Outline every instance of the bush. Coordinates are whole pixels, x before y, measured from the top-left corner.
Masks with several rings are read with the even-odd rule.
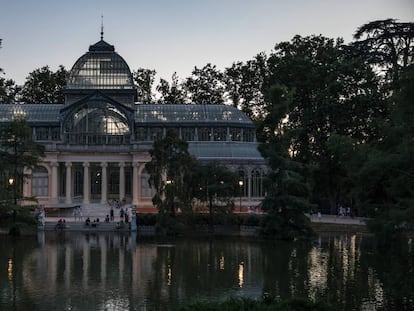
[[[137,214],[136,217],[136,221],[138,226],[143,226],[141,225],[148,226],[155,226],[157,222],[157,214],[152,214],[149,213],[145,214]]]
[[[262,215],[252,214],[248,214],[250,215],[239,215],[240,220],[240,224],[247,226],[260,226],[262,219]]]

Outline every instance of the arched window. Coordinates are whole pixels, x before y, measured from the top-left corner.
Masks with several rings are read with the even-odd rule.
[[[129,143],[130,133],[127,117],[120,109],[109,103],[102,101],[91,101],[81,106],[76,110],[71,113],[65,122],[64,131],[66,142],[73,144],[102,145],[105,144],[118,144]]]

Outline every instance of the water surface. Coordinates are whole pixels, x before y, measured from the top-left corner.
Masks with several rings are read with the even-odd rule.
[[[411,240],[387,247],[380,248],[373,238],[354,235],[328,235],[309,242],[263,241],[229,238],[215,239],[176,239],[164,240],[142,239],[133,235],[114,233],[89,234],[81,233],[42,233],[36,237],[14,239],[0,236],[0,310],[164,310],[170,306],[200,300],[221,300],[230,297],[243,297],[260,298],[265,292],[281,298],[304,297],[314,300],[323,300],[335,305],[338,310],[414,310],[414,259]]]

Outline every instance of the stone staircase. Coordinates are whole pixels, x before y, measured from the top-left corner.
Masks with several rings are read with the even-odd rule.
[[[93,232],[100,231],[129,231],[129,224],[125,224],[122,228],[118,228],[118,222],[120,222],[120,209],[114,208],[114,221],[107,223],[105,221],[106,215],[109,215],[111,207],[107,204],[97,203],[93,203],[89,204],[81,204],[82,215],[80,218],[77,214],[76,219],[74,212],[68,213],[65,215],[57,215],[49,216],[47,215],[44,228],[45,231],[89,231]],[[67,226],[63,230],[56,228],[59,219],[64,219]],[[85,220],[89,217],[91,222],[89,226],[85,226]],[[95,223],[93,221],[99,218],[99,222]],[[131,208],[128,204],[126,207]]]
[[[56,221],[45,221],[44,231],[54,231],[58,232],[69,231],[95,232],[109,232],[107,231],[122,232],[129,231],[130,229],[128,224],[126,224],[121,228],[118,227],[116,222],[108,222],[110,223],[100,222],[95,227],[91,224],[88,226],[85,225],[84,221],[82,222],[66,221],[65,228],[61,229],[56,227],[57,223]]]

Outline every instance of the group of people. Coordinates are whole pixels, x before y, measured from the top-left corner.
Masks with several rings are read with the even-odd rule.
[[[62,230],[66,228],[66,223],[65,219],[59,219],[58,222],[55,227],[55,230]]]
[[[350,207],[345,208],[341,206],[339,206],[338,211],[338,216],[351,216],[351,211]]]
[[[98,218],[94,219],[91,223],[90,217],[86,217],[88,218],[85,221],[85,225],[87,226],[92,225],[90,226],[95,227],[100,223],[100,219]]]
[[[76,220],[82,221],[82,208],[79,206],[78,206],[74,209],[73,214],[75,222],[78,221]]]

